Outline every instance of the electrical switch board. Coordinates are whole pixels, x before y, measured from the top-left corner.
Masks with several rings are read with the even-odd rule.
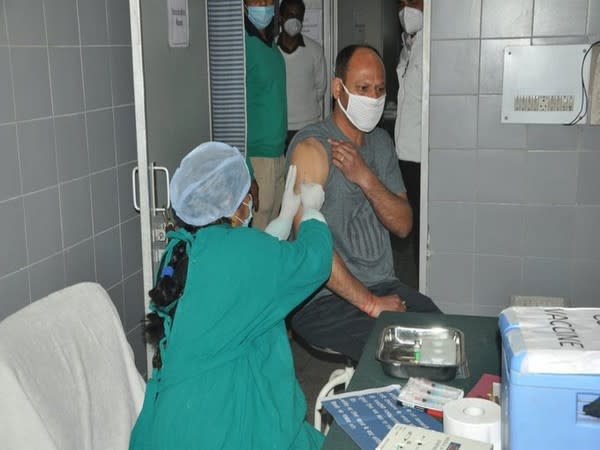
[[[509,46],[504,49],[504,62],[501,123],[533,123],[547,124],[556,123],[561,124],[586,123],[586,111],[590,108],[585,103],[585,97],[582,82],[585,83],[589,96],[590,90],[589,82],[590,76],[590,55],[583,59],[590,45],[541,45],[539,46]]]

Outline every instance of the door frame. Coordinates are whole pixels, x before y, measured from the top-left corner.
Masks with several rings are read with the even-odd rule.
[[[142,0],[129,0],[133,78],[135,122],[136,126],[138,189],[134,189],[134,196],[137,192],[137,200],[140,210],[141,243],[144,313],[149,312],[149,298],[147,294],[154,286],[154,279],[153,220],[155,209],[154,175],[151,161],[148,152],[148,142],[147,129],[148,117],[146,111],[146,82],[144,72],[144,61],[142,31]],[[334,62],[338,47],[338,26],[337,22],[338,0],[322,0],[323,12],[323,47],[329,70],[333,69]],[[151,375],[153,350],[151,346],[146,346],[147,374]],[[329,109],[331,104],[330,93],[330,83],[328,83],[327,97],[323,105]],[[209,130],[212,139],[212,123],[211,104],[210,99],[208,103],[210,125]],[[330,70],[328,75],[331,81],[332,75]],[[210,75],[208,79],[210,90]]]
[[[323,113],[325,118],[328,116],[331,110],[331,81],[333,78],[333,71],[338,49],[338,23],[337,19],[338,11],[338,0],[323,0],[322,4],[323,36],[323,49],[326,63],[327,73],[327,88],[325,94],[323,105],[324,109]]]
[[[153,286],[152,253],[152,231],[151,219],[152,215],[150,198],[153,195],[147,147],[145,96],[145,89],[142,41],[141,14],[140,0],[129,0],[133,75],[134,103],[137,151],[138,183],[139,189],[137,189],[140,212],[141,239],[144,312],[148,311],[149,301],[147,294]],[[152,351],[150,346],[146,346],[147,373],[150,374],[152,370]]]
[[[419,291],[426,294],[428,293],[428,272],[430,256],[429,243],[429,185],[429,128],[430,90],[430,65],[431,43],[431,2],[424,2],[423,37],[422,80],[422,99],[421,122],[421,156],[420,199],[420,224],[419,255]]]

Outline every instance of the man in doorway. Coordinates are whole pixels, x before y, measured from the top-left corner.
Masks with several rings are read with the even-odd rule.
[[[423,0],[400,0],[399,18],[403,31],[401,36],[402,46],[397,72],[399,86],[397,98],[397,113],[395,127],[395,146],[403,179],[407,189],[408,200],[413,211],[413,226],[411,234],[417,274],[419,269],[420,210],[421,130],[422,78],[422,59],[423,39],[422,35],[423,17]]]
[[[297,131],[305,126],[318,121],[322,119],[323,105],[323,99],[327,84],[325,61],[322,47],[315,41],[302,33],[302,29],[305,12],[305,5],[303,0],[282,0],[280,6],[280,22],[282,26],[282,31],[278,39],[278,45],[284,59],[286,67],[287,116],[288,122],[286,147]]]
[[[286,96],[285,63],[275,43],[273,26],[274,10],[273,0],[244,0],[246,37],[245,42],[246,68],[247,154],[253,176],[253,189],[251,189],[256,212],[253,216],[253,227],[264,229],[267,224],[278,216],[284,187],[284,153],[287,124],[287,103]]]
[[[384,130],[376,127],[382,115],[385,102],[385,71],[381,57],[374,48],[364,45],[353,45],[343,49],[337,56],[332,91],[336,103],[330,117],[323,121],[306,127],[298,132],[289,146],[288,163],[297,165],[297,183],[312,182],[324,185],[325,201],[322,210],[334,237],[334,256],[331,276],[326,284],[292,319],[293,330],[311,345],[328,348],[358,360],[365,342],[379,314],[384,311],[440,312],[432,300],[400,282],[395,276],[389,232],[404,238],[411,231],[412,214],[396,159],[393,141]]]

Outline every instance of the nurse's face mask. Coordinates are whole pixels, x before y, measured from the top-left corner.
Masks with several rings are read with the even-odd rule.
[[[252,219],[253,215],[252,211],[253,207],[253,202],[252,195],[248,194],[247,198],[248,200],[241,203],[246,206],[248,210],[248,214],[246,218],[242,220],[235,214],[233,217],[233,219],[237,220],[237,224],[233,224],[233,226],[235,226],[248,227]]]
[[[381,96],[377,98],[373,98],[368,96],[364,96],[351,93],[340,79],[341,84],[348,97],[348,103],[346,109],[342,106],[339,96],[337,100],[338,105],[352,124],[361,131],[369,133],[375,128],[381,117],[384,110],[386,97],[385,93]]]

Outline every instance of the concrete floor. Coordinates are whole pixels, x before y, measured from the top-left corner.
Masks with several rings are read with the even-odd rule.
[[[292,338],[290,341],[296,370],[296,375],[304,392],[307,403],[307,419],[309,423],[314,423],[314,407],[317,395],[322,387],[327,382],[332,371],[344,367],[344,358],[320,353],[305,348]],[[394,265],[398,278],[407,285],[417,288],[418,282],[418,275],[413,251],[415,247],[411,238],[401,239],[392,237],[391,241],[394,254]]]

